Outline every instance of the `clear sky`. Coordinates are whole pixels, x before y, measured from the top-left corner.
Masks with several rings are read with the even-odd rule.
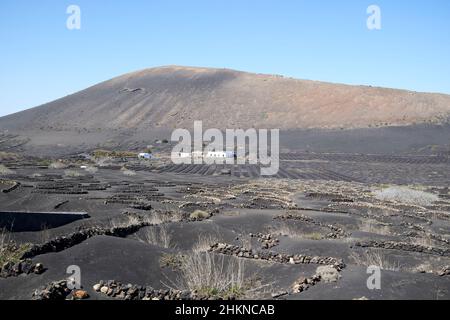
[[[353,84],[363,84],[423,91],[450,93],[450,1],[446,0],[203,0],[34,0],[0,0],[0,116],[36,106],[130,71],[162,65],[180,65],[228,68],[252,72],[278,74],[299,78]],[[67,7],[73,4],[81,8],[81,30],[70,30],[66,27]],[[368,5],[377,4],[381,10],[381,30],[369,30],[366,25]]]

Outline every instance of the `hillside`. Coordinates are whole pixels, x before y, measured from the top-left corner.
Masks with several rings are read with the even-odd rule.
[[[205,127],[230,128],[269,128],[292,129],[319,128],[358,128],[446,122],[450,114],[450,96],[442,94],[420,93],[399,90],[361,86],[352,86],[286,78],[279,76],[247,73],[224,69],[212,69],[170,66],[143,70],[123,75],[63,98],[35,108],[0,118],[0,128],[14,130],[90,130],[113,129],[146,129],[183,127],[192,128],[193,120],[203,120]]]

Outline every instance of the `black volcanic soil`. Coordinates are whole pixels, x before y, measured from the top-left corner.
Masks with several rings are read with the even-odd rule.
[[[81,267],[81,283],[92,299],[114,299],[92,289],[101,280],[112,280],[160,289],[176,286],[180,277],[176,257],[190,256],[200,239],[204,239],[202,251],[212,250],[211,255],[229,262],[234,251],[214,251],[213,247],[217,242],[255,251],[261,258],[266,254],[342,259],[344,266],[339,269],[340,278],[335,282],[320,281],[297,294],[293,288],[299,279],[312,277],[320,265],[313,262],[293,264],[288,260],[270,261],[243,255],[237,258],[245,264],[245,276],[259,289],[252,294],[258,298],[305,299],[450,299],[450,277],[440,273],[450,262],[450,201],[448,191],[448,180],[429,177],[427,172],[438,171],[443,175],[448,174],[449,163],[429,157],[427,162],[417,164],[416,175],[424,181],[422,189],[439,196],[439,200],[431,205],[420,206],[378,200],[372,195],[378,183],[390,183],[386,181],[371,182],[368,176],[360,175],[349,181],[329,176],[304,178],[298,177],[264,179],[255,177],[212,175],[166,172],[164,168],[140,167],[134,162],[136,176],[127,176],[117,168],[100,168],[94,174],[72,167],[79,175],[67,175],[66,169],[45,169],[30,160],[15,161],[14,174],[2,176],[1,190],[7,190],[14,180],[21,186],[9,192],[0,192],[0,211],[26,210],[31,211],[86,211],[91,217],[56,228],[38,231],[8,233],[9,238],[19,244],[31,243],[40,246],[53,243],[27,255],[36,263],[42,263],[47,270],[40,275],[30,274],[0,279],[0,299],[31,299],[33,291],[51,282],[67,278],[66,270],[71,264]],[[367,277],[366,266],[374,260],[382,265],[381,290],[369,290],[366,285]],[[85,230],[97,230],[85,239],[68,242],[63,246],[54,239],[71,238]],[[162,229],[169,235],[170,244],[149,241],[152,235],[158,235]],[[354,159],[349,165],[358,163],[358,157],[328,161],[328,169]],[[190,215],[199,208],[212,216],[191,220]],[[379,160],[371,165],[380,171],[393,165]],[[398,162],[399,167],[415,166],[414,161]],[[136,225],[119,233],[117,227]],[[151,221],[151,226],[136,222]],[[392,172],[386,180],[396,178]]]
[[[283,152],[333,152],[375,154],[449,154],[450,150],[450,95],[421,93],[390,89],[334,84],[285,78],[279,76],[247,73],[231,70],[170,66],[132,72],[96,85],[74,94],[35,108],[0,118],[0,150],[46,157],[56,157],[91,151],[95,149],[122,150],[141,150],[159,140],[170,139],[172,131],[176,128],[193,129],[194,121],[202,120],[204,129],[253,128],[280,129],[280,147]]]
[[[112,292],[105,294],[94,290],[93,286],[101,281],[111,280],[159,289],[184,290],[182,267],[197,252],[227,267],[237,261],[245,266],[244,277],[247,291],[235,298],[283,299],[450,299],[450,153],[449,96],[378,88],[337,85],[226,70],[178,67],[163,67],[127,74],[42,106],[0,119],[0,212],[27,211],[31,216],[37,212],[86,212],[90,217],[53,228],[42,223],[39,231],[1,232],[1,258],[11,262],[0,267],[0,299],[31,299],[34,292],[47,284],[68,278],[67,267],[74,265],[81,267],[81,282],[91,299],[117,299]],[[258,165],[175,165],[168,158],[174,143],[167,142],[174,128],[192,129],[194,120],[202,120],[205,128],[280,128],[280,171],[272,178],[261,178]],[[421,204],[377,199],[375,192],[390,187],[408,186],[433,198],[432,203]],[[157,159],[144,161],[124,156],[100,159],[88,155],[96,149],[139,152],[150,147]],[[381,290],[369,290],[366,286],[368,265],[381,266]],[[15,272],[25,261],[44,264],[45,273]],[[328,283],[318,270],[327,265],[337,276]]]
[[[443,155],[448,156],[450,152],[450,125],[417,125],[398,127],[372,128],[366,128],[346,130],[281,130],[280,135],[280,152],[285,153],[293,152],[363,154],[398,155]],[[33,130],[25,129],[17,131],[12,130],[0,131],[0,150],[16,153],[32,155],[41,157],[54,158],[92,151],[97,149],[116,150],[130,150],[139,152],[151,145],[159,152],[169,152],[174,145],[174,142],[167,145],[157,145],[154,141],[171,140],[172,130],[166,129],[136,130],[118,130],[100,129],[96,131],[88,132],[73,130],[54,131],[50,130]],[[193,122],[185,128],[192,131]]]
[[[170,66],[132,72],[99,84],[74,94],[38,107],[5,117],[0,119],[0,128],[18,132],[27,130],[96,132],[100,129],[122,130],[133,129],[140,130],[178,128],[190,128],[195,120],[202,120],[206,128],[277,128],[281,129],[334,128],[359,128],[413,125],[423,123],[429,124],[448,123],[450,112],[450,96],[442,94],[423,93],[363,86],[352,86],[286,78],[274,75],[253,74],[231,70]]]

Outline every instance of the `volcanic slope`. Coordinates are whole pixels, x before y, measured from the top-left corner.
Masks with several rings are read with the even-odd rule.
[[[268,128],[291,129],[324,128],[362,128],[384,126],[401,126],[423,123],[447,123],[450,115],[450,95],[426,93],[362,86],[354,86],[295,79],[272,75],[257,74],[221,69],[169,66],[142,70],[126,74],[41,106],[0,118],[0,129],[16,131],[29,130],[70,130],[125,129],[139,130],[160,128],[171,129],[178,127],[192,128],[193,120],[202,120],[206,128]]]

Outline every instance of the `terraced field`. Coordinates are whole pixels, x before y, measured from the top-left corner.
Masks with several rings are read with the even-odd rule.
[[[388,183],[405,184],[416,183],[428,185],[439,184],[446,184],[450,179],[450,157],[444,155],[440,156],[402,156],[380,155],[332,154],[312,154],[291,153],[280,155],[280,170],[273,178],[301,180],[323,180],[372,183]],[[207,176],[228,175],[240,178],[260,178],[260,165],[231,165],[221,164],[205,165],[170,164],[154,170],[159,173],[170,173]]]
[[[258,166],[190,165],[154,165],[150,163],[133,161],[108,164],[95,170],[83,169],[68,160],[66,167],[44,166],[42,160],[31,158],[4,162],[9,172],[1,176],[0,212],[26,211],[31,215],[45,212],[87,212],[86,217],[62,225],[17,231],[7,226],[2,233],[2,253],[6,260],[0,272],[0,299],[68,299],[80,296],[91,299],[205,299],[209,298],[314,299],[450,299],[450,197],[448,183],[449,161],[444,157],[408,157],[314,154],[283,154],[280,171],[276,177],[260,178]],[[222,266],[221,275],[235,274],[234,289],[195,288],[187,280],[192,273],[199,275],[210,272],[204,266],[214,269]],[[381,267],[381,290],[370,290],[367,286],[367,268],[370,264]],[[69,289],[67,267],[80,267],[82,291]],[[397,180],[403,185],[408,181],[423,181],[409,188],[393,185]]]

